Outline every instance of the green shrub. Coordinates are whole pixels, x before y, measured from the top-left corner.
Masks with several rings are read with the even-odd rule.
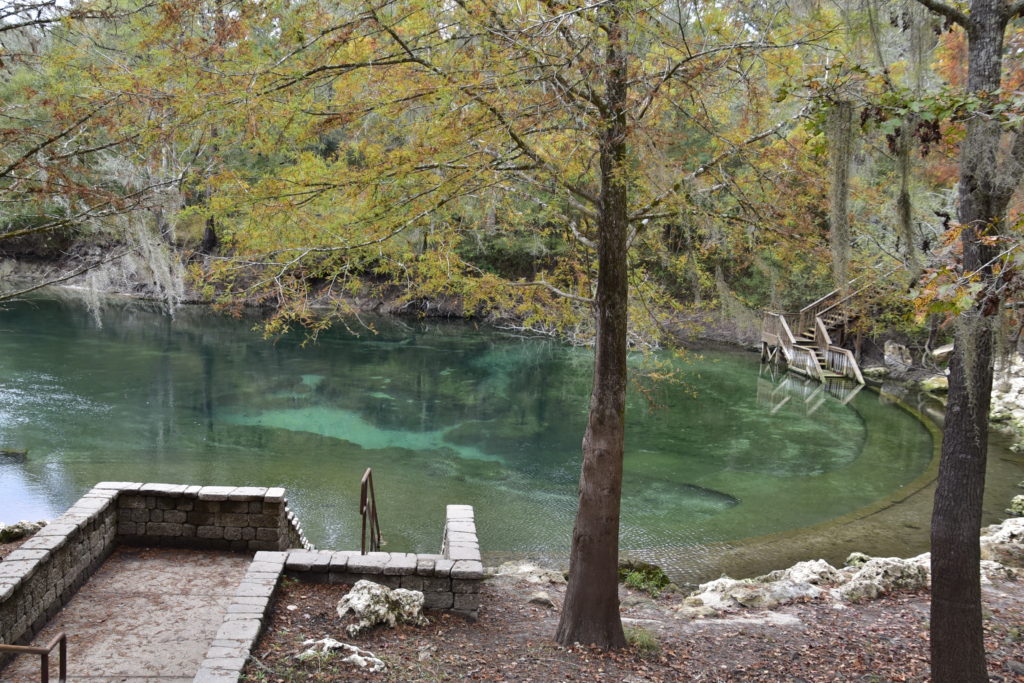
[[[643,627],[635,626],[637,627],[625,627],[624,632],[627,642],[642,656],[649,656],[656,655],[660,650],[660,643],[655,635]]]
[[[620,562],[619,569],[619,580],[630,588],[646,592],[653,597],[658,595],[662,590],[671,585],[671,581],[661,568],[650,563],[635,561]]]

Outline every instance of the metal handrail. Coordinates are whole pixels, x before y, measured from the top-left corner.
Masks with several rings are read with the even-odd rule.
[[[365,555],[367,551],[367,536],[369,531],[369,544],[370,552],[378,551],[381,546],[381,537],[372,476],[372,468],[367,468],[361,480],[360,489],[360,512],[362,519],[361,554]]]
[[[41,656],[40,683],[49,683],[49,656],[53,649],[59,646],[59,681],[63,683],[67,678],[67,638],[65,632],[60,632],[45,647],[33,646],[23,646],[0,644],[0,652],[9,652],[15,654],[34,654]]]

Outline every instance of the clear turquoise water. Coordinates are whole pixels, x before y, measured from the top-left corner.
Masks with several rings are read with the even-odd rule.
[[[99,480],[285,486],[312,542],[325,547],[358,547],[358,482],[365,467],[373,467],[387,550],[437,552],[446,502],[475,505],[483,550],[558,556],[568,551],[590,380],[591,352],[546,341],[516,339],[468,324],[373,319],[375,334],[353,323],[358,336],[337,328],[305,346],[301,336],[268,343],[247,322],[188,307],[171,319],[143,302],[109,303],[100,326],[76,301],[41,298],[0,310],[0,449],[29,449],[25,462],[0,456],[0,521],[52,517]],[[680,364],[686,385],[659,387],[653,405],[637,392],[629,397],[622,545],[652,559],[671,555],[675,563],[691,561],[678,549],[692,547],[695,563],[704,544],[798,528],[837,517],[876,501],[918,477],[932,456],[931,435],[913,417],[864,390],[847,405],[820,394],[809,399],[759,378],[756,354],[707,351]]]

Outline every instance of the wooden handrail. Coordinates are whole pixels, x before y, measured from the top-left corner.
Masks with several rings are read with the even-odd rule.
[[[45,646],[23,646],[0,644],[0,652],[7,652],[15,654],[32,654],[41,656],[40,683],[49,683],[49,656],[53,649],[59,647],[59,681],[63,683],[67,678],[67,638],[65,632],[60,632]]]
[[[360,487],[360,512],[362,519],[361,554],[367,554],[368,536],[370,552],[377,552],[381,546],[381,536],[372,477],[372,468],[367,468],[362,477]]]
[[[796,340],[784,315],[775,313],[765,313],[762,331],[762,341],[767,336],[773,338],[766,341],[775,341],[776,345],[782,349],[788,363],[805,373],[820,380],[824,381],[824,372],[814,352],[796,344]]]

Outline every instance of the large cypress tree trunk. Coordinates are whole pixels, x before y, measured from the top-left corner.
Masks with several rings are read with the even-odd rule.
[[[627,145],[627,91],[626,46],[617,5],[608,7],[608,43],[605,66],[606,91],[605,102],[609,118],[600,134],[600,166],[601,182],[598,228],[599,275],[596,302],[597,331],[593,381],[588,423],[583,440],[583,460],[579,491],[579,506],[572,537],[569,581],[556,638],[560,644],[584,643],[610,649],[626,646],[619,611],[617,567],[620,503],[622,480],[626,380],[628,279],[626,258],[628,215],[625,169]]]
[[[987,449],[987,422],[993,373],[992,301],[984,299],[958,319],[953,356],[950,367],[950,392],[944,428],[938,486],[935,497],[931,531],[932,558],[931,657],[933,680],[937,683],[970,683],[987,681],[980,596],[979,543]],[[961,148],[958,218],[962,227],[963,271],[977,271],[990,281],[995,250],[980,239],[1002,220],[1015,183],[1002,175],[997,153],[1001,137],[1000,122],[980,111],[970,118]],[[1005,0],[974,0],[964,25],[968,34],[968,92],[992,93],[1000,87],[1004,29],[1009,18]]]

